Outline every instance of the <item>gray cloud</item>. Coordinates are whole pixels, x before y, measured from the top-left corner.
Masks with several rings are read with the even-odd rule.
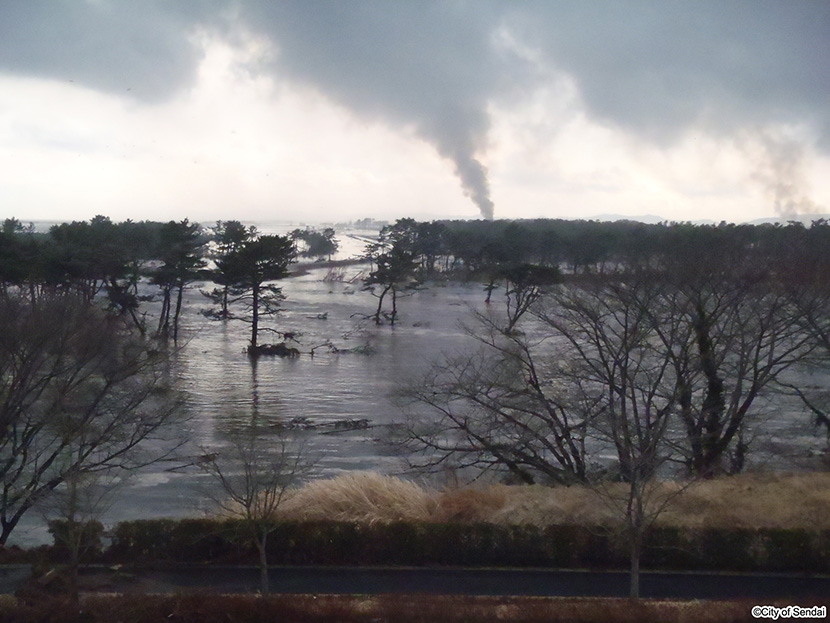
[[[200,54],[187,39],[187,29],[205,14],[183,13],[175,9],[177,3],[144,0],[140,2],[69,0],[3,0],[0,6],[0,70],[14,74],[64,80],[107,92],[126,93],[145,101],[160,101],[192,81]],[[186,3],[195,8],[199,3]]]
[[[829,150],[827,99],[830,94],[830,4],[805,0],[778,2],[774,0],[701,2],[672,0],[657,2],[637,0],[625,3],[537,2],[535,11],[525,4],[511,14],[511,21],[527,40],[544,51],[549,62],[575,77],[588,108],[595,116],[660,140],[670,140],[692,123],[726,133],[753,123],[797,120],[812,123]]]
[[[514,2],[427,0],[416,2],[310,0],[259,0],[183,2],[108,0],[83,1],[3,0],[0,6],[0,71],[70,80],[111,92],[125,92],[146,102],[164,99],[193,80],[200,55],[185,35],[200,25],[231,34],[236,23],[271,39],[279,51],[272,63],[260,69],[311,86],[362,116],[413,130],[452,163],[465,191],[489,219],[493,209],[482,155],[487,148],[489,103],[524,92],[557,71],[572,77],[590,116],[667,145],[690,127],[730,135],[773,123],[803,123],[812,128],[819,148],[830,153],[830,3],[802,0],[636,1],[621,3],[533,0]],[[501,28],[536,52],[542,68],[493,41]]]
[[[295,79],[315,85],[328,95],[364,115],[412,127],[423,138],[433,144],[441,155],[452,161],[466,194],[475,202],[485,219],[494,217],[485,167],[477,157],[485,146],[489,124],[486,108],[488,101],[510,75],[506,61],[491,45],[493,13],[472,10],[474,5],[451,2],[404,2],[392,4],[383,0],[346,3],[333,0],[313,2],[296,1],[244,3],[242,14],[249,26],[270,36],[280,48],[274,69]]]

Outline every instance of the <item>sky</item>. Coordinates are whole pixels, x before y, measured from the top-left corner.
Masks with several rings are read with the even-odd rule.
[[[23,221],[87,219],[99,214],[121,219],[334,222],[365,218],[590,218],[603,215],[740,222],[764,217],[830,213],[830,2],[807,0],[678,0],[609,2],[569,0],[0,0],[0,218],[15,216]]]

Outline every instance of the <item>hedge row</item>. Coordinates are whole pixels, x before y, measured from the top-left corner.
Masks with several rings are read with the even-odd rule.
[[[433,565],[588,568],[625,568],[629,559],[624,540],[617,534],[574,525],[562,525],[546,527],[451,524],[401,523],[367,525],[331,522],[285,522],[277,525],[268,539],[269,563],[276,565]],[[772,529],[705,529],[692,531],[678,528],[656,528],[649,534],[642,564],[648,568],[705,570],[830,572],[830,530],[816,531]],[[238,521],[194,520],[150,520],[122,522],[115,529],[112,543],[102,556],[108,561],[151,562],[193,562],[254,563],[257,555]]]

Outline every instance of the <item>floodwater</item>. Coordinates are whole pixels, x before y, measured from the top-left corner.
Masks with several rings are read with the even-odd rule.
[[[312,266],[306,273],[279,282],[285,297],[278,315],[263,320],[260,326],[297,334],[293,345],[302,353],[296,358],[262,357],[253,363],[245,351],[250,338],[250,326],[242,321],[212,321],[201,313],[210,303],[198,290],[213,288],[210,283],[193,284],[186,295],[180,334],[181,349],[174,362],[187,400],[188,418],[182,430],[188,430],[189,442],[172,458],[144,468],[115,493],[113,505],[102,515],[105,525],[129,519],[201,515],[215,506],[205,491],[213,481],[195,464],[200,456],[229,448],[233,434],[256,422],[258,426],[275,431],[275,442],[285,429],[303,438],[304,452],[314,462],[312,477],[329,477],[346,470],[371,470],[400,475],[406,468],[405,462],[387,442],[391,426],[402,417],[392,399],[395,390],[419,377],[442,352],[449,354],[469,348],[474,342],[462,327],[471,318],[471,308],[484,309],[485,294],[480,284],[435,286],[398,298],[399,321],[394,327],[387,324],[377,326],[368,318],[378,303],[357,278],[368,265],[353,265],[334,271]],[[24,545],[50,540],[41,517],[31,512],[10,539]],[[260,343],[282,342],[281,336],[264,331],[259,338]],[[362,249],[364,242],[346,239],[345,248],[353,253]],[[155,305],[146,303],[150,328]],[[342,427],[361,420],[360,428]],[[329,343],[342,352],[334,352],[324,344]]]
[[[343,471],[368,469],[393,474],[404,473],[405,462],[387,442],[391,426],[403,418],[392,397],[397,388],[417,380],[440,355],[470,350],[476,344],[463,327],[472,323],[472,310],[485,310],[482,284],[433,285],[399,299],[399,324],[376,326],[367,319],[378,303],[357,278],[367,266],[353,265],[338,271],[313,267],[304,274],[280,282],[286,297],[278,316],[264,321],[262,326],[295,333],[299,358],[263,357],[253,363],[244,352],[249,339],[249,324],[209,320],[200,313],[209,303],[198,291],[213,284],[194,284],[187,295],[183,319],[183,346],[175,361],[187,399],[189,443],[172,459],[147,467],[127,482],[103,517],[105,525],[126,519],[195,516],[211,511],[213,504],[203,491],[211,481],[196,464],[200,455],[227,450],[233,433],[255,422],[277,431],[289,429],[303,435],[306,453],[315,461],[314,477],[328,477]],[[763,462],[768,451],[790,448],[800,457],[816,452],[823,442],[797,404],[783,409],[769,409],[759,416],[765,421],[753,441],[754,460]],[[15,543],[30,544],[49,540],[40,517],[33,513],[11,538]],[[359,252],[364,242],[340,236],[343,257]],[[263,333],[259,343],[282,341],[282,337]],[[360,428],[342,428],[342,424],[363,421]],[[342,352],[333,352],[323,344],[329,342]]]

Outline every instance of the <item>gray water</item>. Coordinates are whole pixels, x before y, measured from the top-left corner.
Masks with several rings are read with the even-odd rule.
[[[377,307],[377,300],[357,282],[347,282],[368,267],[359,265],[345,268],[343,281],[328,281],[329,269],[317,268],[279,283],[286,297],[277,316],[263,320],[262,326],[297,333],[298,358],[261,357],[254,363],[245,353],[250,337],[250,325],[239,321],[214,321],[200,314],[210,303],[198,291],[214,287],[210,283],[194,284],[186,294],[182,320],[181,347],[174,364],[187,400],[187,419],[180,429],[190,440],[170,459],[144,468],[116,492],[113,505],[102,515],[105,525],[128,519],[193,516],[209,513],[215,505],[205,493],[213,482],[196,464],[201,455],[228,449],[233,434],[256,422],[278,431],[286,427],[305,438],[304,452],[315,462],[310,477],[329,477],[348,470],[371,470],[398,475],[406,470],[406,463],[388,443],[390,427],[402,417],[394,402],[395,390],[419,377],[442,352],[449,354],[469,348],[473,342],[462,326],[474,308],[484,309],[484,293],[480,284],[439,286],[415,292],[398,299],[399,323],[377,326],[366,318]],[[32,512],[13,534],[11,541],[25,545],[49,541],[41,516]],[[335,423],[364,420],[365,429],[343,430],[335,428]],[[260,343],[280,342],[282,337],[266,332],[260,334]],[[341,351],[363,351],[334,353],[321,345],[328,341]],[[150,328],[155,305],[147,305]],[[308,353],[316,346],[314,357]]]
[[[306,451],[315,462],[313,477],[327,477],[350,470],[373,470],[389,474],[403,474],[407,463],[388,442],[390,428],[403,417],[394,400],[395,391],[419,378],[440,355],[468,351],[476,345],[463,326],[472,324],[472,310],[485,310],[483,289],[479,283],[432,286],[399,299],[399,324],[377,326],[365,318],[375,310],[378,301],[355,280],[366,267],[357,265],[344,268],[341,281],[330,281],[329,269],[313,268],[301,276],[285,279],[280,284],[286,297],[279,316],[264,321],[263,326],[297,333],[299,358],[262,357],[254,364],[244,352],[250,336],[247,323],[210,321],[199,312],[209,303],[198,291],[213,284],[194,284],[187,293],[183,319],[183,346],[175,362],[187,400],[188,419],[180,428],[190,439],[174,458],[140,470],[120,491],[103,518],[105,525],[128,519],[193,516],[211,512],[214,505],[204,493],[211,481],[196,464],[200,455],[226,450],[234,433],[254,422],[271,424],[274,430],[300,430],[306,442]],[[786,467],[818,452],[823,443],[797,403],[759,408],[752,459],[761,464],[774,452],[779,465]],[[25,545],[49,540],[41,518],[35,512],[17,530],[11,540]],[[357,253],[364,243],[340,237],[344,247],[341,256]],[[345,431],[335,428],[336,423],[365,419],[366,428]],[[353,352],[334,353],[320,346],[311,357],[309,351],[327,341],[344,351],[356,348],[372,354]],[[281,341],[280,337],[263,332],[260,343]]]

